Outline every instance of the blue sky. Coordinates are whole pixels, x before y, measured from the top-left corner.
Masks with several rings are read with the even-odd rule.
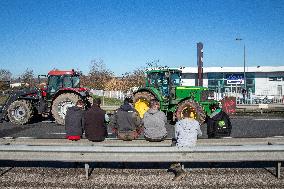
[[[53,68],[64,69],[78,68],[87,74],[93,59],[102,59],[108,68],[118,76],[139,67],[144,67],[147,62],[158,60],[161,65],[166,65],[170,67],[183,66],[196,66],[196,42],[204,42],[204,66],[243,66],[243,45],[246,44],[247,66],[284,66],[284,1],[280,0],[206,0],[116,0],[0,0],[0,68],[9,70],[15,75],[22,73],[26,68],[33,69],[36,74],[44,74]],[[236,37],[244,38],[244,41],[235,41]]]

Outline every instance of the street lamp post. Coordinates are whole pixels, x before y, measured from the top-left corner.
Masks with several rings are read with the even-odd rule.
[[[244,52],[243,56],[243,60],[244,72],[243,70],[244,76],[244,88],[247,92],[246,79],[246,69],[245,71],[246,63],[246,55],[245,48],[245,44],[244,42],[243,54]],[[241,41],[244,39],[240,38],[236,38],[237,41]]]

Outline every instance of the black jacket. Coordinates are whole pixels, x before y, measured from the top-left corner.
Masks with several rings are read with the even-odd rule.
[[[116,110],[110,121],[109,126],[118,131],[126,132],[129,131],[133,131],[141,127],[141,118],[140,118],[138,113],[132,106],[127,103],[126,103],[122,105],[121,106],[118,110]]]
[[[74,106],[73,107],[69,107],[67,110],[65,118],[65,122],[66,136],[82,136],[83,132],[84,118],[84,110],[81,109],[81,108]]]
[[[105,122],[105,116],[106,112],[96,105],[93,105],[91,108],[86,111],[85,116],[85,127],[84,125],[85,130],[85,134],[86,138],[92,141],[103,141],[107,135],[107,129],[104,122]]]

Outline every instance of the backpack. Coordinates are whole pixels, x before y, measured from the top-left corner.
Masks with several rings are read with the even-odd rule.
[[[231,126],[230,118],[229,117],[226,113],[222,111],[221,115],[218,120],[217,119],[215,123],[216,135],[220,137],[226,136],[230,136],[232,127]]]

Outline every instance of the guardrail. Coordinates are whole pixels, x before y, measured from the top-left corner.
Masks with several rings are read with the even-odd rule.
[[[190,148],[186,148],[170,147],[170,145],[167,141],[166,145],[160,145],[166,143],[152,143],[139,141],[145,145],[137,146],[138,145],[131,146],[131,142],[125,142],[129,145],[96,145],[100,143],[95,143],[76,145],[68,145],[63,143],[59,144],[42,144],[38,145],[35,143],[31,144],[14,144],[11,142],[4,143],[0,144],[0,160],[25,161],[49,161],[72,162],[81,162],[85,163],[86,179],[89,175],[89,162],[234,162],[253,161],[257,162],[261,161],[270,162],[277,162],[276,167],[276,174],[277,178],[280,178],[280,172],[281,164],[284,160],[284,144],[280,143],[256,144],[234,145],[215,145],[205,144]],[[144,144],[151,144],[148,146]],[[124,142],[119,143],[123,144]]]
[[[237,104],[236,107],[236,112],[261,112],[259,113],[266,112],[283,112],[284,110],[284,104]],[[102,106],[101,108],[108,112],[113,112],[115,110],[119,108],[119,106]]]

